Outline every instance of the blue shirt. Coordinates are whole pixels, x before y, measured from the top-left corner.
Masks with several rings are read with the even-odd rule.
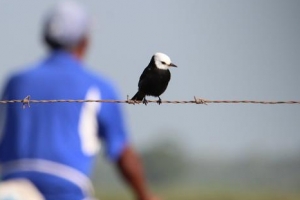
[[[65,195],[70,191],[78,191],[78,199],[86,195],[84,187],[86,180],[92,169],[93,159],[100,146],[104,148],[109,160],[117,160],[128,142],[122,111],[121,104],[107,103],[31,103],[29,108],[23,109],[21,104],[6,104],[5,109],[5,123],[0,144],[0,162],[4,167],[3,179],[7,179],[19,177],[25,177],[32,181],[47,198],[53,195],[53,199],[65,199],[55,195],[60,193]],[[9,80],[4,90],[3,99],[24,99],[27,95],[36,100],[59,99],[119,99],[114,85],[106,77],[93,75],[84,65],[69,53],[62,51],[52,52],[48,58],[24,71],[13,76]],[[54,183],[56,190],[50,185]],[[3,109],[4,105],[0,105]]]

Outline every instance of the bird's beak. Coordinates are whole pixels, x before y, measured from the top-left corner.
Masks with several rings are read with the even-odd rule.
[[[177,67],[175,64],[171,63],[170,62],[169,67]]]

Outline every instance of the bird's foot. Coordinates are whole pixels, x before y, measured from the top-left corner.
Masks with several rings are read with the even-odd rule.
[[[143,104],[147,105],[148,103],[147,99],[145,97],[142,102]]]
[[[160,105],[162,102],[160,96],[159,98],[158,96],[159,100],[156,102]]]

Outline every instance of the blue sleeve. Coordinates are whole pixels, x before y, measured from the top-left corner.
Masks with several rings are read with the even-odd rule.
[[[0,164],[3,159],[4,154],[4,150],[3,152],[2,147],[4,143],[4,139],[6,119],[7,111],[8,104],[0,104]],[[8,92],[10,91],[11,85],[12,80],[9,80],[3,89],[0,94],[0,100],[10,100],[10,96]]]
[[[104,143],[107,157],[111,160],[114,161],[118,160],[124,149],[128,143],[128,137],[126,127],[125,128],[124,115],[122,109],[122,105],[117,103],[102,103],[101,106],[100,111],[98,115],[98,120],[100,125],[99,130],[99,134],[101,138]],[[103,88],[101,88],[101,99],[120,100],[114,86],[112,85],[107,85]]]
[[[12,80],[12,78],[10,78],[5,85],[6,86],[2,88],[1,95],[1,100],[8,100],[9,96],[8,92],[11,90]]]

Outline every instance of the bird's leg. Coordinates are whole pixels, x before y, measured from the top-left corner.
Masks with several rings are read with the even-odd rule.
[[[142,103],[143,101],[143,104],[147,105],[148,103],[147,99],[145,98],[147,97],[144,97]]]
[[[156,102],[160,105],[162,102],[160,96],[159,98],[158,96],[159,100]]]

